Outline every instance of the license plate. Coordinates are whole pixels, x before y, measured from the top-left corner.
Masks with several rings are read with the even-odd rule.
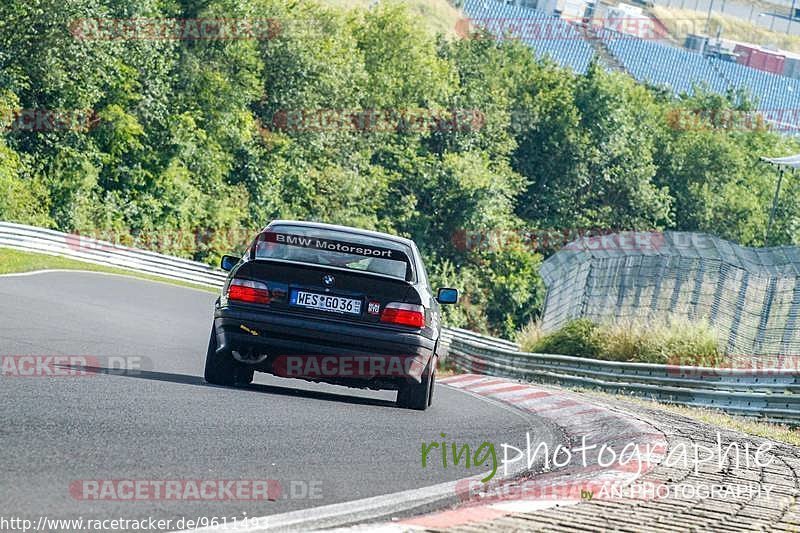
[[[360,314],[361,310],[361,300],[355,299],[296,290],[292,290],[290,304],[303,307],[332,312],[352,314]]]

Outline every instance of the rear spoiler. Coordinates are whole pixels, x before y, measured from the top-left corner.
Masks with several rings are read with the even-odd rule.
[[[316,237],[296,235],[266,230],[257,236],[256,241],[272,242],[278,244],[332,251],[368,257],[375,257],[411,263],[409,256],[400,250],[382,247],[372,246],[362,244]]]
[[[256,238],[251,249],[250,259],[265,259],[263,258],[256,258],[255,253],[257,242],[269,242],[283,245],[331,251],[360,256],[387,259],[406,263],[406,279],[413,270],[412,262],[408,255],[400,250],[389,248],[349,242],[314,236],[307,236],[273,231],[265,228]],[[396,280],[396,277],[378,273],[365,271],[360,271],[368,274]],[[342,269],[341,270],[352,273],[352,269]]]
[[[316,263],[312,263],[294,260],[289,260],[276,258],[254,257],[249,259],[256,263],[272,263],[290,265],[301,265],[323,270],[332,270],[342,272],[351,275],[373,277],[379,278],[408,285],[413,285],[413,281],[385,274],[364,270],[350,269],[333,265],[321,265]]]

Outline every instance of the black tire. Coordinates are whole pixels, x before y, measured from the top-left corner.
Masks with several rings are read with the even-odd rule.
[[[234,360],[230,353],[217,353],[217,341],[215,332],[212,328],[207,351],[204,375],[205,381],[211,384],[225,386],[246,385],[252,382],[254,375],[254,370]]]
[[[433,360],[432,358],[422,375],[421,382],[404,382],[400,384],[397,397],[397,406],[399,407],[417,410],[426,410],[431,403],[431,396],[435,370],[433,366]]]
[[[431,376],[430,381],[430,388],[428,398],[428,404],[429,408],[432,405],[434,394],[436,374],[436,364],[433,363]]]

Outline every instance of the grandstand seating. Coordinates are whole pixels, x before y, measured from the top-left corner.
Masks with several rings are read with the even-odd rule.
[[[666,88],[677,94],[692,94],[696,86],[703,86],[716,93],[725,94],[729,89],[744,88],[757,103],[757,107],[768,119],[780,123],[788,131],[798,132],[800,128],[800,108],[800,80],[773,74],[715,58],[705,57],[699,53],[650,40],[646,40],[602,28],[596,34],[603,44],[635,79]],[[594,54],[594,49],[575,26],[559,18],[534,9],[517,6],[494,0],[465,0],[464,11],[476,26],[484,27],[493,33],[519,39],[533,47],[538,57],[548,57],[560,65],[570,67],[581,74],[585,72]]]
[[[715,92],[724,93],[728,87],[728,83],[701,54],[622,34],[609,30],[602,30],[596,33],[611,52],[624,66],[628,72],[638,80],[667,87],[677,94],[685,93],[692,94],[694,85],[702,84]]]
[[[467,0],[463,9],[475,25],[487,29],[497,35],[505,35],[518,38],[533,48],[538,57],[549,57],[558,64],[570,67],[580,73],[585,73],[594,54],[594,50],[571,24],[557,17],[551,16],[534,9],[520,7],[493,0]]]

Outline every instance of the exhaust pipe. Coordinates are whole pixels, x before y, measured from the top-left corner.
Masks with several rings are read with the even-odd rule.
[[[236,350],[231,351],[233,358],[237,361],[241,363],[250,364],[258,364],[263,362],[268,358],[268,354],[256,354],[252,348],[250,348],[243,354]]]

